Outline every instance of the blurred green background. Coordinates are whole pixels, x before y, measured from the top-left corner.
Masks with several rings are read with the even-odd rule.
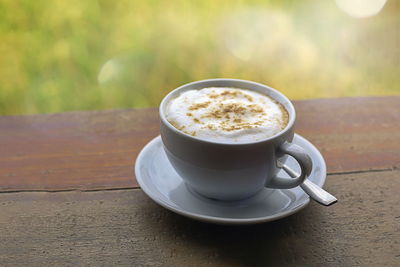
[[[204,0],[200,1],[178,0],[147,0],[141,1],[125,0],[67,0],[61,1],[47,0],[0,0],[0,115],[25,114],[116,108],[157,106],[167,92],[185,83],[206,78],[225,77],[247,79],[267,84],[281,91],[293,99],[378,95],[400,95],[400,0],[340,0],[332,1],[310,0],[299,1],[265,0],[260,1]]]

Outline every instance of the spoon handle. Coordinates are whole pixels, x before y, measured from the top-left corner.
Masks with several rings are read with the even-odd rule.
[[[331,205],[337,202],[337,198],[332,195],[328,192],[323,189],[306,178],[303,183],[300,186],[310,197],[319,203],[324,205],[327,206]],[[292,177],[298,177],[298,174],[293,170],[285,164],[281,164],[281,168],[282,168]]]

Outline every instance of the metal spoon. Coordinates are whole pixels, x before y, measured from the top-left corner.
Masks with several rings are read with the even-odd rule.
[[[332,195],[320,187],[309,180],[305,179],[303,183],[300,186],[311,198],[319,203],[324,205],[327,206],[331,205],[337,202],[337,198]],[[278,167],[282,168],[283,169],[293,178],[297,177],[300,175],[299,174],[290,168],[290,167],[278,160]]]

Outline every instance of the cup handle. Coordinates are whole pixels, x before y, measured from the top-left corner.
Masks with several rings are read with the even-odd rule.
[[[293,143],[285,142],[278,149],[278,154],[287,154],[291,156],[296,159],[299,164],[301,168],[301,174],[294,178],[283,178],[275,176],[266,186],[271,188],[284,189],[292,188],[298,186],[303,183],[305,179],[309,176],[312,170],[312,160],[303,148]]]

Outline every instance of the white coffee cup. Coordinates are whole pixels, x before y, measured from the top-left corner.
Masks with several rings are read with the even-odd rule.
[[[172,91],[164,97],[160,105],[161,135],[165,151],[171,164],[190,189],[206,197],[221,200],[238,200],[247,198],[255,194],[265,187],[279,189],[296,187],[302,183],[312,171],[312,161],[303,148],[292,143],[294,132],[294,125],[296,117],[295,110],[288,98],[276,90],[264,85],[249,81],[233,79],[211,79],[194,82],[184,85]],[[206,88],[214,87],[237,88],[259,92],[270,97],[281,104],[288,111],[289,119],[285,128],[275,135],[258,141],[242,143],[222,143],[200,139],[185,133],[175,128],[166,118],[166,111],[168,103],[182,93],[189,90]],[[277,158],[285,155],[289,155],[295,158],[301,167],[301,174],[295,178],[284,178],[276,176],[279,170],[277,163]]]

